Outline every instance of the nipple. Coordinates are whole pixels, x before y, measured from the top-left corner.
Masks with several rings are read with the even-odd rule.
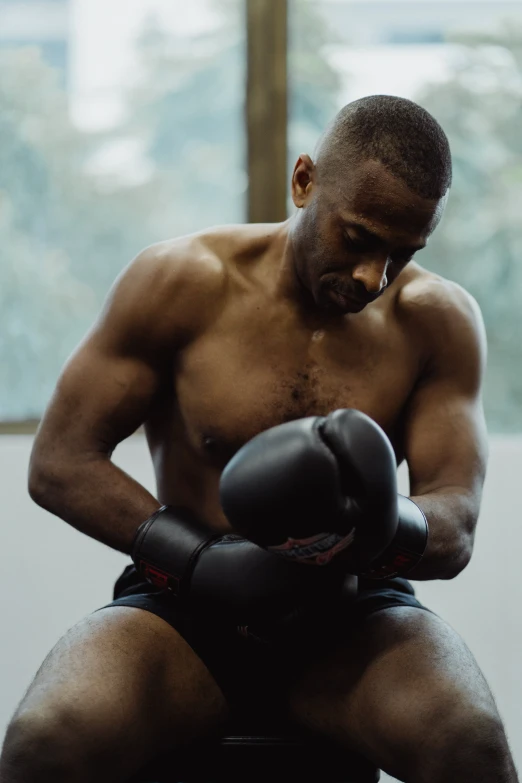
[[[216,448],[216,440],[214,437],[208,436],[204,436],[203,439],[203,445],[205,449],[210,451]]]

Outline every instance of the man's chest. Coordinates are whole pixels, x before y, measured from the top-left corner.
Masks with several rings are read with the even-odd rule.
[[[227,457],[257,433],[288,420],[317,415],[326,415],[337,408],[357,408],[372,417],[393,437],[398,420],[418,375],[418,357],[397,325],[378,321],[367,323],[365,328],[302,329],[284,320],[266,318],[257,324],[253,321],[234,322],[230,319],[191,345],[178,360],[175,380],[177,404],[188,437],[195,447],[205,442],[213,443],[216,449]]]

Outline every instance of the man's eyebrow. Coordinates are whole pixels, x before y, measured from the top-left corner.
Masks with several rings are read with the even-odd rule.
[[[386,244],[386,240],[375,232],[367,228],[363,225],[352,221],[346,221],[346,227],[354,229],[366,239],[377,244]]]
[[[351,221],[345,221],[345,227],[354,229],[366,239],[376,244],[387,244],[387,240],[375,232],[367,228],[362,224]],[[400,249],[402,250],[413,253],[426,247],[426,243],[419,243],[421,244],[408,246]]]

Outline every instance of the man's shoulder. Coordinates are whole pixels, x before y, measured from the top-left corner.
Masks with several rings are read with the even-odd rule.
[[[401,312],[429,328],[435,321],[438,331],[445,328],[454,329],[467,320],[471,324],[481,319],[480,308],[473,296],[465,289],[457,283],[427,270],[416,264],[412,264],[398,292],[398,302]]]
[[[201,232],[158,242],[147,247],[138,254],[129,267],[129,274],[141,285],[145,285],[153,291],[171,296],[174,289],[197,287],[204,292],[208,286],[212,288],[221,284],[226,273],[226,266],[207,240],[205,234]]]
[[[226,289],[227,264],[207,239],[205,232],[160,241],[144,249],[134,261],[136,282],[148,295],[156,308],[163,312],[177,309],[178,313],[186,311],[195,316],[199,313],[209,312],[209,306],[217,307]]]
[[[486,346],[485,330],[479,305],[471,294],[456,282],[446,279],[415,264],[408,273],[398,293],[398,301],[400,314],[407,324],[421,340],[428,356],[444,356],[449,359],[450,355],[458,356],[462,352],[467,352],[484,354]]]
[[[111,331],[118,331],[150,346],[183,344],[201,330],[219,307],[226,288],[226,266],[207,244],[201,235],[195,234],[157,242],[143,249],[121,272],[110,291],[101,315],[100,324],[108,323]]]
[[[137,276],[141,275],[156,285],[159,281],[168,288],[175,287],[197,285],[203,294],[209,290],[215,295],[217,289],[222,288],[237,265],[237,261],[251,255],[256,256],[267,246],[274,231],[274,225],[244,224],[231,224],[220,226],[214,226],[198,232],[155,243],[141,252],[133,262],[136,268]]]

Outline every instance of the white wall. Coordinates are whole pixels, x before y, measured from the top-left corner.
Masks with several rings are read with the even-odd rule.
[[[0,735],[44,657],[62,634],[82,617],[111,600],[113,582],[128,561],[126,557],[79,533],[32,503],[26,491],[26,474],[32,436],[0,436],[0,485],[2,501],[0,597],[1,645],[0,676],[1,680]],[[421,600],[447,620],[464,638],[474,653],[489,682],[506,725],[518,767],[522,770],[522,678],[519,671],[522,658],[522,578],[519,565],[522,546],[522,500],[518,491],[522,475],[522,437],[492,438],[491,455],[482,512],[472,564],[455,580],[444,582],[417,583],[417,593]],[[154,493],[154,478],[144,438],[136,436],[121,444],[115,454],[115,461]],[[405,474],[401,471],[402,491],[406,491]]]

